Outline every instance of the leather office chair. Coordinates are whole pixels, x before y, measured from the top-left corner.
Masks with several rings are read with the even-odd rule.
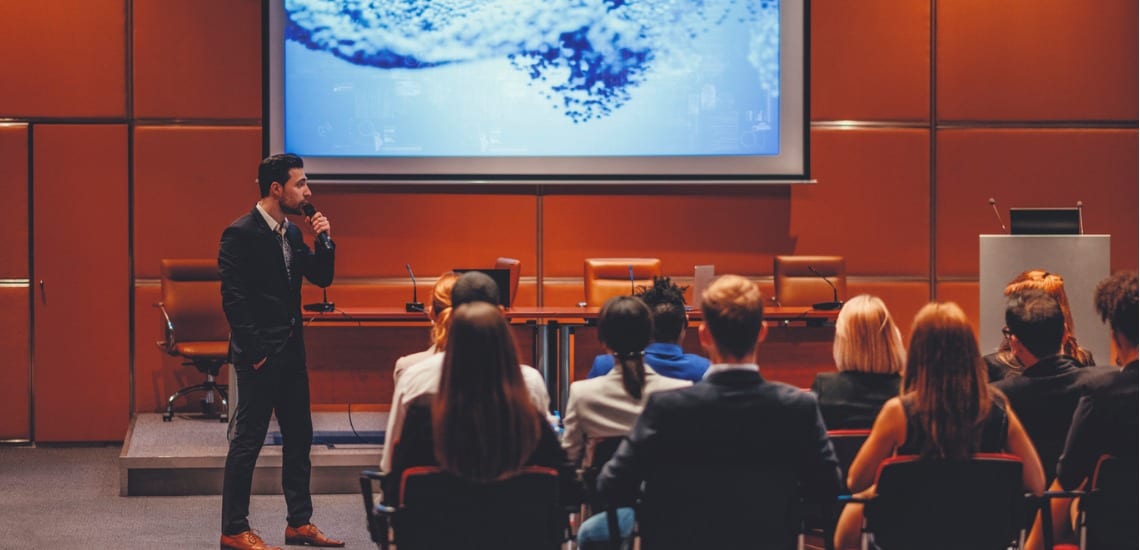
[[[187,359],[183,364],[193,366],[207,377],[205,382],[181,389],[169,397],[163,420],[168,422],[173,418],[175,401],[179,398],[195,392],[207,392],[202,404],[207,409],[211,407],[213,394],[217,394],[221,402],[220,419],[226,422],[228,410],[226,395],[227,386],[214,383],[221,367],[228,362],[229,325],[221,306],[220,279],[217,262],[211,259],[162,259],[161,264],[162,301],[153,304],[163,313],[165,339],[155,342],[159,348],[170,355]]]
[[[517,297],[517,292],[521,269],[521,261],[514,258],[500,257],[496,259],[494,269],[510,269],[509,302],[508,307],[512,307]]]
[[[832,302],[838,294],[838,302],[847,298],[847,287],[845,261],[842,256],[775,256],[773,264],[774,291],[776,304],[783,307],[802,306],[811,306],[814,304]],[[828,278],[835,288],[828,284],[823,278]]]
[[[587,258],[584,264],[584,278],[585,300],[587,307],[601,307],[610,297],[633,294],[631,286],[649,286],[653,284],[653,278],[662,275],[661,260],[656,258]],[[632,285],[630,271],[631,267],[633,272]]]

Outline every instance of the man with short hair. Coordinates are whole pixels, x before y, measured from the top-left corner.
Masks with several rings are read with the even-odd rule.
[[[709,367],[709,359],[693,354],[684,353],[681,344],[684,338],[688,319],[685,308],[684,291],[686,287],[679,287],[668,277],[654,277],[653,286],[640,288],[636,296],[649,306],[653,320],[653,340],[644,350],[644,362],[658,374],[667,377],[699,382]],[[587,378],[594,378],[610,372],[614,365],[614,357],[610,354],[600,354],[595,359]]]
[[[407,368],[396,383],[389,412],[380,466],[382,471],[391,472],[393,451],[400,438],[408,410],[414,401],[428,395],[434,395],[438,390],[446,350],[442,350],[423,361]],[[463,304],[474,302],[485,302],[498,306],[500,302],[498,287],[491,277],[481,272],[471,271],[463,274],[452,289],[452,307],[457,310]],[[527,365],[520,365],[532,402],[538,411],[545,413],[549,410],[549,396],[544,379],[536,369]]]
[[[1025,289],[1011,294],[1007,300],[1005,315],[1010,350],[1024,368],[1020,375],[1003,378],[992,385],[1004,393],[1034,444],[1046,473],[1047,484],[1055,477],[1057,461],[1061,453],[1078,400],[1087,390],[1088,382],[1107,367],[1082,367],[1072,358],[1061,353],[1065,332],[1063,311],[1056,299],[1040,289]]]
[[[784,471],[800,485],[801,495],[817,498],[824,502],[833,501],[842,487],[837,461],[814,395],[786,384],[764,380],[755,361],[756,347],[767,331],[763,321],[763,299],[755,284],[740,276],[726,275],[715,281],[702,296],[703,321],[699,328],[699,339],[713,361],[703,379],[691,387],[652,394],[627,440],[623,441],[613,458],[604,466],[598,480],[598,492],[610,503],[632,502],[644,480],[679,469],[717,471],[729,469],[754,472]],[[724,534],[700,533],[711,541],[739,545],[742,541],[726,541]],[[733,503],[709,503],[715,513],[722,512]]]

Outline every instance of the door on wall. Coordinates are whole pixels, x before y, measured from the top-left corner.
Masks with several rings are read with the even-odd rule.
[[[0,178],[0,194],[7,206],[5,213],[0,218],[0,235],[5,235],[5,244],[0,249],[0,343],[0,381],[0,401],[3,405],[4,414],[0,414],[0,441],[26,441],[31,438],[30,357],[28,220],[28,125],[20,123],[0,123],[0,166],[4,167],[6,177]]]
[[[129,422],[130,312],[128,143],[126,125],[117,124],[39,125],[33,126],[33,263],[32,270],[34,438],[39,442],[66,441],[118,441],[124,438]]]

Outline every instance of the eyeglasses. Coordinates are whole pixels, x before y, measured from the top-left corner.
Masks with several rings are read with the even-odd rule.
[[[1012,333],[1010,329],[1006,326],[1001,329],[1004,338],[1007,339],[1011,336]]]

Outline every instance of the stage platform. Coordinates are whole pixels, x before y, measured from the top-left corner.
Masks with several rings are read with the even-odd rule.
[[[176,415],[172,422],[163,422],[160,413],[140,413],[133,418],[119,458],[120,496],[220,495],[225,461],[228,448],[227,425],[217,419],[192,415]],[[315,442],[311,454],[312,467],[311,490],[313,494],[354,493],[359,491],[358,477],[361,470],[378,468],[382,447],[382,434],[387,422],[387,412],[352,412],[350,421],[348,412],[312,412]],[[281,456],[277,424],[274,418],[255,469],[252,492],[256,494],[281,494],[280,478]]]

